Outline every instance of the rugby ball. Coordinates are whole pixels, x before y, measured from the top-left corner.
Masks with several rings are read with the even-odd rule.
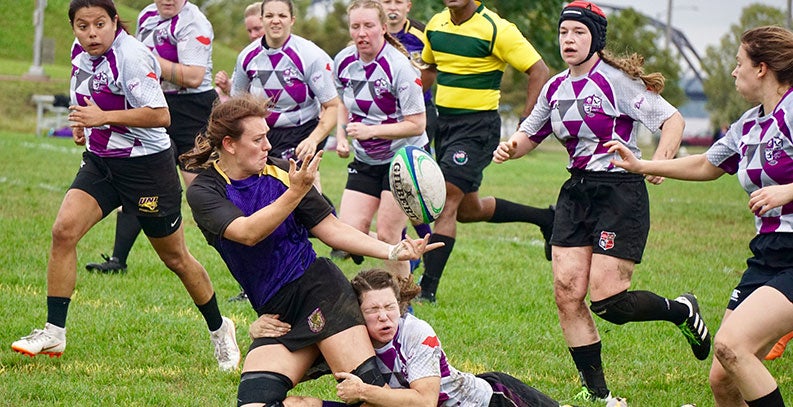
[[[414,146],[407,146],[398,150],[391,162],[389,170],[389,177],[390,189],[399,206],[412,222],[429,223],[437,219],[444,207],[446,195],[445,181],[440,168],[433,158],[424,149]]]

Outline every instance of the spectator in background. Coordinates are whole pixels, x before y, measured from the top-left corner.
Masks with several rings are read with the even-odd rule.
[[[438,128],[435,138],[436,156],[446,181],[446,197],[444,209],[435,223],[431,241],[445,243],[445,246],[423,257],[425,270],[420,282],[422,290],[419,300],[434,302],[441,277],[456,241],[457,222],[526,222],[538,225],[546,242],[546,258],[550,261],[550,247],[547,243],[551,236],[554,214],[552,208],[534,208],[490,196],[481,198],[479,192],[485,167],[490,164],[493,150],[497,147],[501,136],[501,119],[498,112],[501,78],[507,63],[529,76],[523,117],[528,116],[550,71],[541,57],[515,26],[488,9],[481,2],[474,0],[444,0],[446,9],[432,17],[425,29],[426,41],[421,60],[429,66],[422,70],[422,80],[425,91],[437,80],[436,101],[438,112]]]
[[[261,4],[263,3],[259,1],[251,4],[246,7],[244,11],[244,23],[249,39],[251,42],[265,35],[262,19]],[[226,101],[230,97],[231,89],[231,84],[230,79],[226,71],[220,69],[215,76],[215,88],[221,103]]]

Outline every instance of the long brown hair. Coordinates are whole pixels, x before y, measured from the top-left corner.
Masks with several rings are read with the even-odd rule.
[[[781,27],[775,26],[762,26],[745,31],[741,38],[741,42],[747,55],[755,66],[761,63],[765,63],[770,71],[774,72],[777,80],[782,85],[793,86],[793,32]]]
[[[663,91],[665,84],[665,78],[662,73],[657,72],[645,74],[643,69],[644,61],[644,57],[636,53],[622,57],[618,57],[606,50],[602,50],[598,52],[599,57],[606,63],[624,72],[631,77],[641,79],[649,90],[659,94]]]
[[[359,304],[361,303],[363,294],[370,291],[389,288],[393,290],[400,306],[400,313],[403,314],[406,312],[411,300],[419,294],[421,289],[414,281],[412,275],[405,279],[399,280],[391,273],[383,269],[376,268],[359,272],[351,281],[352,286],[358,299]]]
[[[196,137],[194,146],[192,150],[181,155],[180,160],[186,169],[193,169],[206,168],[213,159],[218,158],[216,153],[222,146],[223,139],[227,136],[235,140],[239,140],[243,133],[242,120],[249,117],[266,117],[269,113],[267,101],[247,93],[240,96],[235,96],[223,103],[216,103],[210,115],[206,131]]]

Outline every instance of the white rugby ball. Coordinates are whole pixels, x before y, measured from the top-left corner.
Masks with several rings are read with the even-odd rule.
[[[446,195],[445,181],[439,165],[435,161],[424,149],[413,146],[406,146],[397,151],[390,164],[389,177],[390,189],[396,201],[406,215],[414,222],[427,223],[433,222],[440,214],[444,207]]]

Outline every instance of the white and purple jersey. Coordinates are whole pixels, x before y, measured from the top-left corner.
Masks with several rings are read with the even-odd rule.
[[[410,388],[410,382],[427,377],[441,377],[441,382],[438,406],[449,407],[453,406],[488,407],[494,390],[488,382],[469,373],[458,371],[448,363],[436,333],[430,325],[409,313],[399,319],[396,335],[387,345],[375,350],[379,369],[390,388]]]
[[[75,39],[72,48],[72,69],[70,83],[71,105],[87,106],[86,97],[104,111],[123,110],[147,107],[156,108],[168,107],[159,83],[160,67],[156,59],[148,49],[136,39],[119,28],[113,43],[103,55],[94,58],[84,50]],[[125,158],[149,155],[166,150],[172,145],[164,127],[154,127],[148,128],[117,125],[104,125],[96,127],[85,127],[85,133],[88,150],[101,157]]]
[[[320,104],[327,102],[338,96],[334,84],[332,74],[332,61],[328,54],[312,42],[296,35],[290,35],[281,48],[268,48],[264,38],[255,40],[239,54],[232,77],[231,94],[235,96],[247,92],[269,100],[271,114],[266,118],[269,128],[286,128],[299,126],[318,117],[320,113]]]
[[[726,135],[711,146],[705,154],[709,162],[730,174],[737,174],[739,182],[748,194],[767,186],[793,184],[793,139],[791,135],[793,126],[793,99],[790,88],[770,114],[763,114],[762,105],[749,110],[729,128]],[[755,220],[757,233],[761,234],[778,232],[793,233],[793,203],[789,203],[769,211],[761,217],[756,216]]]
[[[663,123],[677,111],[674,107],[658,94],[648,89],[640,79],[632,78],[620,70],[600,60],[595,65],[588,74],[580,77],[571,77],[568,69],[559,73],[546,83],[531,114],[520,126],[520,131],[527,133],[530,139],[540,144],[552,132],[567,149],[570,159],[567,169],[594,171],[625,172],[622,168],[613,166],[609,161],[614,157],[603,144],[611,140],[618,140],[627,146],[638,158],[642,156],[637,144],[638,123],[642,124],[655,133]]]
[[[165,93],[176,93],[180,94],[201,93],[213,89],[212,82],[212,43],[214,36],[212,25],[199,8],[186,0],[182,0],[186,3],[177,15],[169,19],[161,19],[156,8],[156,4],[152,4],[143,9],[138,16],[136,37],[157,55],[169,61],[186,65],[206,67],[202,83],[196,88],[185,88],[167,81],[168,77],[162,79],[162,88]]]
[[[365,63],[361,60],[354,45],[344,49],[337,54],[334,60],[334,67],[336,86],[343,102],[349,113],[348,123],[361,122],[367,125],[375,125],[402,122],[406,116],[425,112],[424,96],[418,70],[412,66],[409,59],[398,50],[386,42],[383,48],[371,62]],[[356,160],[372,165],[388,164],[396,151],[405,146],[410,145],[422,147],[429,142],[425,131],[421,135],[391,140],[378,138],[360,141],[352,140]]]

